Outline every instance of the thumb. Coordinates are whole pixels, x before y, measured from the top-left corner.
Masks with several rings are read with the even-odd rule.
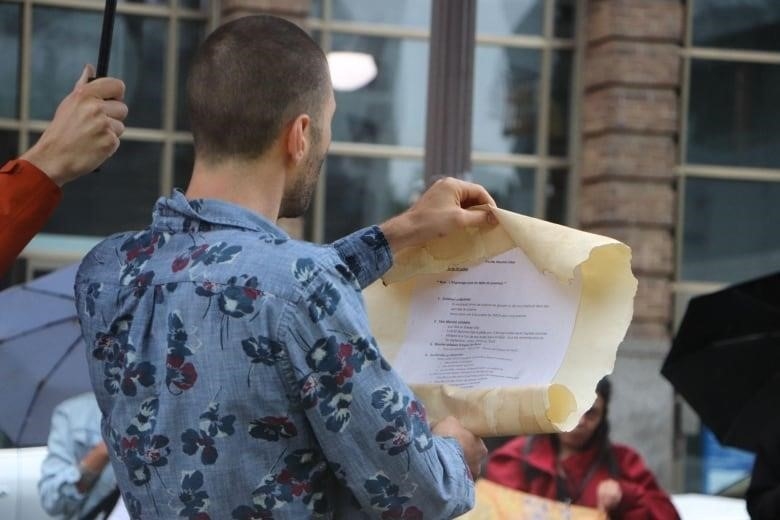
[[[95,75],[94,67],[90,64],[86,64],[80,76],[75,85],[76,87],[87,84]]]

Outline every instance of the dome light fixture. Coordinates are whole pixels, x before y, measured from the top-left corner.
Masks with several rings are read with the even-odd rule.
[[[369,84],[372,80],[376,78],[378,71],[376,63],[372,55],[366,53],[356,52],[336,51],[327,53],[327,58],[334,90],[348,92],[357,90]]]

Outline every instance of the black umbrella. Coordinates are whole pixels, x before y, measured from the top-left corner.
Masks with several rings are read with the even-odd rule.
[[[106,0],[105,4],[99,52],[96,70],[96,77],[98,78],[107,76],[109,61],[115,16],[117,0]]]
[[[663,365],[661,372],[699,415],[703,423],[712,430],[722,444],[755,451],[761,432],[780,425],[780,272],[768,276],[731,286],[723,290],[691,299],[671,349]]]

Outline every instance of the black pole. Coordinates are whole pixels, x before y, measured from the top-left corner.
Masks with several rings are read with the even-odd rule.
[[[108,70],[113,30],[117,0],[106,0],[104,12],[101,37],[96,72],[96,78],[107,77]]]

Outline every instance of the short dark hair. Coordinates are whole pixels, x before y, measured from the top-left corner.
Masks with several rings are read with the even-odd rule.
[[[280,18],[266,15],[239,18],[219,27],[201,45],[192,61],[187,84],[187,97],[191,128],[197,156],[206,160],[215,160],[227,158],[254,159],[263,154],[275,140],[284,126],[301,113],[308,113],[312,118],[315,131],[320,131],[325,94],[330,90],[330,76],[324,53],[305,31],[293,23]]]

